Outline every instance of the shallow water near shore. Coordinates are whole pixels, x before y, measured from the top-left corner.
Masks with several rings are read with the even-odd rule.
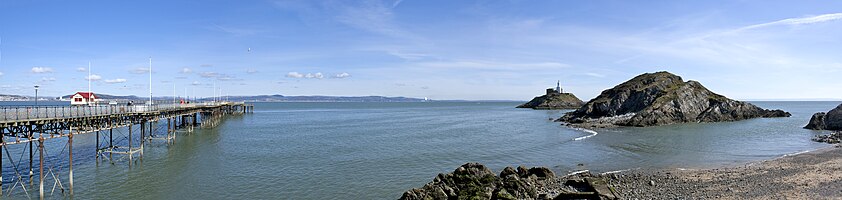
[[[481,162],[497,172],[507,165],[547,166],[559,173],[584,169],[600,172],[636,168],[706,168],[738,165],[828,146],[810,141],[811,136],[826,132],[801,129],[813,113],[829,111],[840,102],[751,102],[766,109],[782,109],[793,114],[790,118],[754,119],[736,122],[668,125],[663,127],[598,129],[596,135],[586,131],[571,129],[547,119],[560,117],[565,111],[518,109],[514,108],[519,102],[424,102],[420,103],[255,103],[256,113],[229,117],[218,127],[179,135],[175,144],[153,143],[146,147],[142,161],[129,168],[126,162],[107,163],[94,161],[95,134],[74,136],[74,182],[76,198],[120,199],[396,199],[406,190],[422,186],[439,173],[447,173],[465,162]],[[47,141],[49,158],[60,157],[65,140]],[[4,188],[9,188],[14,173],[9,160],[3,160]],[[16,163],[25,145],[11,145],[9,149]],[[61,173],[66,173],[66,163],[56,163]]]

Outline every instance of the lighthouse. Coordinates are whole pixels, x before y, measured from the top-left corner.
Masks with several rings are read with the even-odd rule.
[[[546,91],[546,95],[556,95],[564,93],[560,86],[560,81],[561,80],[557,81],[557,86],[554,88],[547,88]]]

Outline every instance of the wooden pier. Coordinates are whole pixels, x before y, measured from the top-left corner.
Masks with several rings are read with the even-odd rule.
[[[35,151],[39,153],[38,173],[39,179],[39,197],[45,199],[44,179],[52,175],[54,192],[57,184],[63,195],[73,195],[73,135],[96,133],[96,160],[107,159],[113,163],[115,155],[127,158],[130,167],[135,158],[142,159],[144,145],[147,141],[160,140],[174,143],[177,129],[183,129],[190,132],[196,127],[214,126],[220,122],[223,116],[228,115],[250,113],[255,109],[252,105],[241,102],[213,102],[212,103],[184,104],[124,105],[36,107],[2,107],[0,111],[0,161],[5,158],[14,165],[15,175],[12,186],[3,186],[2,166],[3,162],[0,162],[0,196],[13,194],[14,189],[20,188],[28,197],[29,193],[24,183],[28,177],[29,185],[33,184],[34,171],[33,158]],[[63,184],[51,168],[44,172],[44,141],[56,138],[67,138],[68,186],[66,194]],[[28,145],[29,151],[29,174],[19,173],[24,155],[19,156],[20,160],[15,162],[7,147],[15,144]],[[128,144],[114,144],[114,130],[127,130]],[[166,122],[166,132],[156,131],[157,124]]]

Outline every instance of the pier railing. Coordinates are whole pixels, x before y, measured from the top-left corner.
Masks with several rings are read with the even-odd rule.
[[[39,119],[72,118],[119,114],[152,112],[165,111],[202,106],[214,106],[228,104],[231,102],[206,102],[204,103],[179,104],[127,105],[105,105],[83,106],[5,106],[0,109],[0,121],[13,121]]]

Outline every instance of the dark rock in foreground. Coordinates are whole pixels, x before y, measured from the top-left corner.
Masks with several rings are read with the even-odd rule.
[[[566,122],[575,126],[590,127],[635,126],[655,126],[679,123],[694,122],[712,122],[733,121],[764,117],[790,117],[790,113],[780,110],[766,110],[749,103],[730,99],[710,91],[700,83],[695,81],[684,82],[682,78],[668,72],[656,72],[643,74],[610,89],[604,91],[598,96],[577,110],[566,114],[556,121]]]
[[[819,130],[842,130],[842,103],[840,105],[826,113],[822,112],[816,113],[812,116],[809,123],[804,128],[808,129]]]
[[[517,108],[547,109],[576,109],[582,106],[584,102],[571,93],[552,93],[540,96],[534,98],[530,101],[521,105],[517,106]]]
[[[570,179],[557,178],[554,172],[544,167],[538,167],[527,169],[522,166],[517,168],[507,167],[497,176],[488,168],[478,163],[467,163],[458,168],[454,172],[447,174],[440,174],[431,182],[419,188],[412,189],[404,193],[400,199],[405,200],[438,199],[547,199],[616,199],[616,197],[603,179],[590,177],[578,177]]]

